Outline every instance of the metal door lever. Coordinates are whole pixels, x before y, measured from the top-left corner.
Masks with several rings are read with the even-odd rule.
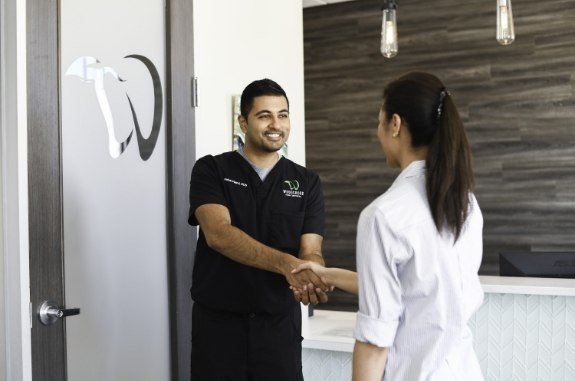
[[[59,318],[76,315],[80,314],[80,308],[75,308],[65,309],[62,307],[57,307],[55,302],[48,301],[44,301],[38,308],[38,317],[41,323],[45,325],[51,325],[55,323]]]

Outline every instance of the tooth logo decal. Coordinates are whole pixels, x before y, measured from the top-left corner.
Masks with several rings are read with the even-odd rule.
[[[120,77],[112,67],[94,67],[101,62],[96,58],[88,56],[78,57],[66,70],[65,76],[77,76],[84,82],[89,83],[93,83],[99,105],[106,124],[108,135],[108,149],[112,158],[117,158],[124,152],[131,141],[134,130],[133,129],[123,141],[118,141],[116,137],[112,112],[104,87],[104,79],[107,73],[120,82],[125,82],[126,80]],[[157,70],[155,66],[147,57],[135,54],[124,57],[138,60],[146,66],[152,79],[154,91],[154,109],[152,127],[150,135],[146,139],[142,134],[134,106],[128,94],[126,95],[133,119],[139,150],[140,157],[145,161],[149,159],[153,152],[157,142],[161,125],[163,109],[163,96],[160,78]]]

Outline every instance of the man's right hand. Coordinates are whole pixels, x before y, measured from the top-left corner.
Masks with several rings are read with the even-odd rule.
[[[295,299],[306,305],[310,303],[315,304],[328,302],[327,292],[332,288],[327,284],[316,274],[310,269],[299,270],[296,274],[292,271],[296,269],[307,263],[308,262],[289,256],[292,258],[287,258],[287,263],[286,270],[283,274],[294,292]]]

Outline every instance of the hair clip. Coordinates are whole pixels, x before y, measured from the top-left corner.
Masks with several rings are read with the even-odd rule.
[[[450,95],[450,92],[444,89],[440,92],[439,97],[439,103],[437,111],[437,119],[439,120],[441,116],[443,105],[444,100],[447,95]]]

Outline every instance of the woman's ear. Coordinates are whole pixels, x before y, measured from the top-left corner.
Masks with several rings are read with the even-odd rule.
[[[398,137],[401,133],[402,124],[402,120],[400,116],[399,115],[394,113],[392,116],[392,121],[391,125],[392,131],[392,136],[394,137]]]

